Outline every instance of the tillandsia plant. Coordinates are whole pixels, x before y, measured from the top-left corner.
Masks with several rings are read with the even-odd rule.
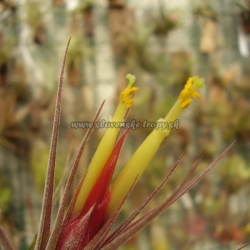
[[[198,182],[199,182],[228,151],[232,147],[233,143],[213,162],[201,173],[193,178],[194,171],[198,163],[191,168],[190,172],[171,196],[139,219],[134,220],[147,204],[152,200],[174,171],[177,166],[183,158],[183,154],[160,184],[146,200],[117,228],[111,232],[112,228],[121,209],[136,183],[158,150],[163,141],[170,134],[170,128],[161,129],[160,123],[168,124],[173,123],[190,104],[194,98],[201,98],[197,90],[204,87],[203,80],[198,77],[190,77],[171,110],[165,117],[158,120],[156,124],[158,128],[155,128],[136,151],[113,184],[111,184],[113,173],[124,141],[130,129],[122,130],[127,113],[133,103],[133,96],[139,90],[134,85],[135,79],[134,75],[127,75],[129,83],[120,96],[120,102],[111,121],[114,125],[107,129],[95,153],[87,171],[69,203],[71,188],[82,153],[94,126],[88,129],[76,156],[67,180],[62,199],[52,228],[52,215],[55,166],[61,108],[63,78],[66,58],[69,45],[68,43],[64,58],[57,96],[54,118],[50,152],[47,171],[41,216],[38,230],[30,249],[41,250],[62,250],[66,249],[83,250],[107,250],[116,249],[149,223],[194,186]],[[13,248],[2,228],[0,228],[0,244],[3,249],[9,250]],[[92,121],[94,125],[97,121],[104,103],[103,103]]]

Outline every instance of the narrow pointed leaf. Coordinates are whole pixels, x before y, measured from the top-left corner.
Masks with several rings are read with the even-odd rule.
[[[110,243],[101,250],[112,250],[116,249],[127,241],[136,233],[145,226],[156,217],[163,212],[172,204],[188,191],[207,174],[218,162],[231,148],[235,142],[235,141],[229,145],[226,150],[224,150],[222,154],[212,163],[201,173],[187,184],[183,189],[183,190],[179,192],[175,198],[170,200],[168,199],[153,209],[135,222],[130,226],[129,226],[127,230],[121,234]]]
[[[221,159],[231,148],[234,145],[235,141],[234,141],[225,149],[221,155],[204,170],[190,181],[188,183],[186,186],[181,184],[181,187],[184,187],[180,190],[178,187],[178,192],[174,192],[175,194],[175,196],[171,195],[166,201],[162,203],[158,206],[146,214],[133,224],[135,224],[144,219],[144,217],[151,216],[150,214],[158,213],[155,217],[157,216],[164,211],[171,205],[187,192],[193,187],[210,171]],[[186,179],[187,178],[185,178],[184,183]],[[196,166],[195,164],[194,169]]]
[[[177,195],[183,188],[188,182],[192,177],[194,175],[195,171],[199,164],[202,158],[202,154],[199,159],[198,159],[190,170],[187,175],[181,183],[179,187],[174,191],[173,192],[169,198],[168,199],[170,200],[177,196]]]
[[[82,141],[80,148],[77,154],[73,165],[68,179],[66,185],[63,196],[56,219],[53,230],[52,230],[47,246],[47,250],[55,249],[61,230],[64,216],[69,198],[70,193],[72,185],[81,157],[83,151],[90,136],[93,129],[93,127],[88,129],[85,136]],[[103,102],[94,118],[93,123],[95,123],[96,122],[104,104],[104,102]]]
[[[46,248],[47,243],[49,236],[51,223],[52,207],[53,196],[54,182],[55,164],[56,160],[57,145],[58,141],[59,129],[61,109],[62,95],[62,88],[66,59],[70,41],[69,39],[65,53],[61,72],[59,85],[58,87],[56,104],[53,123],[52,137],[51,142],[49,158],[46,176],[45,189],[43,199],[42,212],[41,214],[37,238],[35,249],[38,250],[42,250]]]
[[[7,236],[2,227],[0,227],[0,249],[5,250],[14,250],[14,248],[11,243]]]
[[[83,182],[85,178],[86,174],[85,174],[79,184],[76,191],[75,192],[70,204],[70,205],[66,214],[64,217],[63,223],[61,229],[61,235],[65,231],[72,220],[71,217],[72,219],[72,213],[74,205],[76,201],[77,196],[81,188]]]
[[[160,184],[153,192],[140,206],[137,210],[119,226],[105,241],[103,245],[103,246],[106,245],[113,240],[125,230],[128,226],[136,217],[144,208],[157,194],[173,173],[183,158],[186,152],[186,150],[181,156],[177,162],[175,164],[170,170],[168,174]]]
[[[241,249],[245,248],[245,247],[250,245],[250,243],[248,243],[243,246],[237,249],[237,250],[241,250]]]

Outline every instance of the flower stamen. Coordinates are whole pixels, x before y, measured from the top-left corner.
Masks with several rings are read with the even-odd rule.
[[[190,77],[187,82],[184,88],[181,92],[178,98],[179,99],[181,104],[180,103],[181,108],[187,108],[192,101],[192,98],[190,97],[196,98],[200,98],[200,94],[197,92],[195,91],[199,88],[202,88],[204,85],[203,80],[195,76],[194,77]]]

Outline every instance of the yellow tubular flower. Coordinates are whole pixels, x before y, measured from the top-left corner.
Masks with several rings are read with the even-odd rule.
[[[90,164],[86,175],[76,201],[73,211],[73,216],[80,213],[85,203],[88,196],[100,174],[108,159],[114,147],[120,128],[108,128],[105,133],[94,155]],[[135,92],[139,89],[133,86],[135,80],[135,76],[128,74],[127,78],[129,81],[128,85],[122,93],[120,98],[120,102],[112,119],[111,122],[123,122],[124,117],[128,108],[132,105],[133,101],[132,97]]]
[[[107,218],[113,213],[118,206],[121,201],[125,196],[134,182],[136,178],[139,179],[143,172],[158,150],[163,140],[167,137],[170,132],[170,128],[164,130],[158,129],[154,129],[148,137],[144,141],[134,154],[122,171],[113,185],[111,189],[111,199],[109,203],[107,214]],[[203,88],[204,86],[203,80],[195,76],[189,78],[184,88],[180,94],[176,102],[168,114],[164,119],[159,119],[158,122],[164,122],[168,124],[177,120],[184,109],[192,102],[192,98],[198,98],[201,96],[195,91],[199,88]]]

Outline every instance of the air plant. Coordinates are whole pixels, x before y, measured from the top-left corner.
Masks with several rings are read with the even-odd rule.
[[[205,176],[228,151],[233,146],[234,142],[213,162],[201,173],[193,178],[194,171],[197,166],[198,162],[192,167],[188,175],[170,197],[138,219],[135,219],[147,204],[152,200],[169,178],[183,158],[183,154],[160,184],[146,200],[117,228],[113,232],[111,230],[124,203],[138,180],[158,150],[163,141],[170,133],[170,127],[163,129],[154,129],[137,150],[129,161],[113,184],[111,184],[113,173],[124,141],[129,132],[129,129],[122,130],[127,113],[133,103],[133,96],[139,89],[133,86],[136,77],[127,74],[129,84],[120,95],[120,102],[114,115],[110,122],[118,125],[107,129],[100,143],[85,175],[82,179],[69,204],[71,188],[82,153],[94,127],[88,129],[76,156],[66,183],[63,196],[52,228],[52,217],[55,163],[56,158],[61,109],[63,78],[66,58],[70,40],[69,40],[64,57],[58,90],[53,125],[51,144],[45,186],[42,209],[38,230],[30,249],[41,250],[67,249],[82,250],[107,250],[116,249],[168,208],[172,204],[188,191]],[[172,124],[189,105],[194,98],[200,98],[200,94],[196,90],[204,86],[203,80],[195,76],[189,78],[185,86],[174,105],[166,117],[158,120],[156,126],[161,123]],[[9,250],[14,249],[2,229],[0,227],[0,245],[5,249]],[[93,125],[97,122],[103,103],[93,119]]]

